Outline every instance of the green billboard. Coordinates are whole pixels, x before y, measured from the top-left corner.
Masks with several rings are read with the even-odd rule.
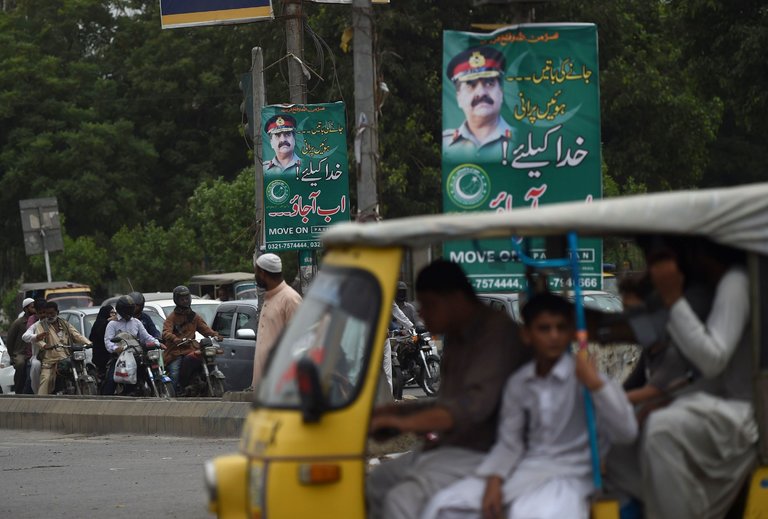
[[[350,219],[345,107],[342,102],[323,104],[301,105],[269,105],[262,109],[264,192],[266,251],[316,249],[321,247],[319,236],[330,224]]]
[[[589,202],[602,197],[597,32],[594,24],[530,24],[514,26],[483,34],[452,31],[444,31],[443,80],[443,137],[442,142],[443,212],[492,211],[502,212],[521,207],[535,209],[541,205],[569,201]],[[524,268],[507,240],[483,240],[445,243],[445,256],[461,264],[478,291],[518,291],[525,287]],[[578,253],[583,288],[599,289],[602,285],[602,242],[598,239],[580,240]],[[537,257],[544,257],[543,243],[533,239],[530,252]],[[553,290],[563,289],[568,282],[554,275],[549,281]]]

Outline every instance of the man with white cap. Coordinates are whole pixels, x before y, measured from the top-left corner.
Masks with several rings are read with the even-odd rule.
[[[283,280],[281,260],[277,255],[270,253],[258,255],[255,261],[255,277],[257,285],[266,291],[260,315],[255,350],[252,385],[248,390],[255,390],[263,377],[265,366],[276,340],[289,320],[291,319],[302,300],[301,296]]]
[[[15,370],[14,381],[14,391],[18,394],[22,393],[26,382],[28,362],[32,355],[31,345],[23,340],[22,337],[27,328],[27,321],[30,316],[35,314],[35,301],[31,298],[25,298],[22,302],[22,306],[23,314],[13,322],[9,328],[7,336],[8,348],[8,352]]]

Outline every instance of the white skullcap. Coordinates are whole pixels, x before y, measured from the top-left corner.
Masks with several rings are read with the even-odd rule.
[[[26,308],[29,305],[34,303],[34,299],[30,298],[25,298],[22,302],[22,309]]]
[[[271,253],[267,253],[261,255],[257,257],[256,262],[256,266],[263,270],[267,272],[274,273],[282,273],[282,263],[280,257],[275,254]]]

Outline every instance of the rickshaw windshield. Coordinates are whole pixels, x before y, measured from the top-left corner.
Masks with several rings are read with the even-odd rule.
[[[277,346],[258,395],[258,402],[264,406],[298,408],[300,403],[297,382],[297,362],[304,357],[310,358],[317,366],[327,407],[331,409],[343,407],[353,401],[364,379],[364,375],[380,308],[380,288],[375,278],[370,274],[356,269],[342,268],[325,268],[318,273],[305,298]]]

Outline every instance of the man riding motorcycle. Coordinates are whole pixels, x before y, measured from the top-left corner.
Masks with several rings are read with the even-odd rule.
[[[102,395],[113,395],[117,386],[114,381],[114,373],[117,358],[126,347],[124,343],[112,341],[121,332],[126,332],[136,338],[142,344],[160,345],[159,341],[148,333],[141,321],[134,317],[135,309],[135,302],[131,297],[126,295],[119,298],[115,305],[115,310],[120,318],[107,324],[104,340],[105,348],[113,355],[108,365],[106,376],[102,388]],[[131,385],[124,384],[123,394],[132,393],[136,389]]]
[[[185,377],[181,377],[182,362],[185,356],[199,350],[200,346],[195,339],[195,331],[205,336],[212,337],[222,341],[222,337],[209,327],[201,316],[194,312],[191,308],[191,293],[187,286],[180,285],[173,289],[173,300],[176,306],[173,312],[166,319],[163,327],[162,338],[167,347],[164,353],[164,360],[169,376],[173,379],[176,391],[178,395],[182,394],[188,380],[189,370],[184,370]]]

